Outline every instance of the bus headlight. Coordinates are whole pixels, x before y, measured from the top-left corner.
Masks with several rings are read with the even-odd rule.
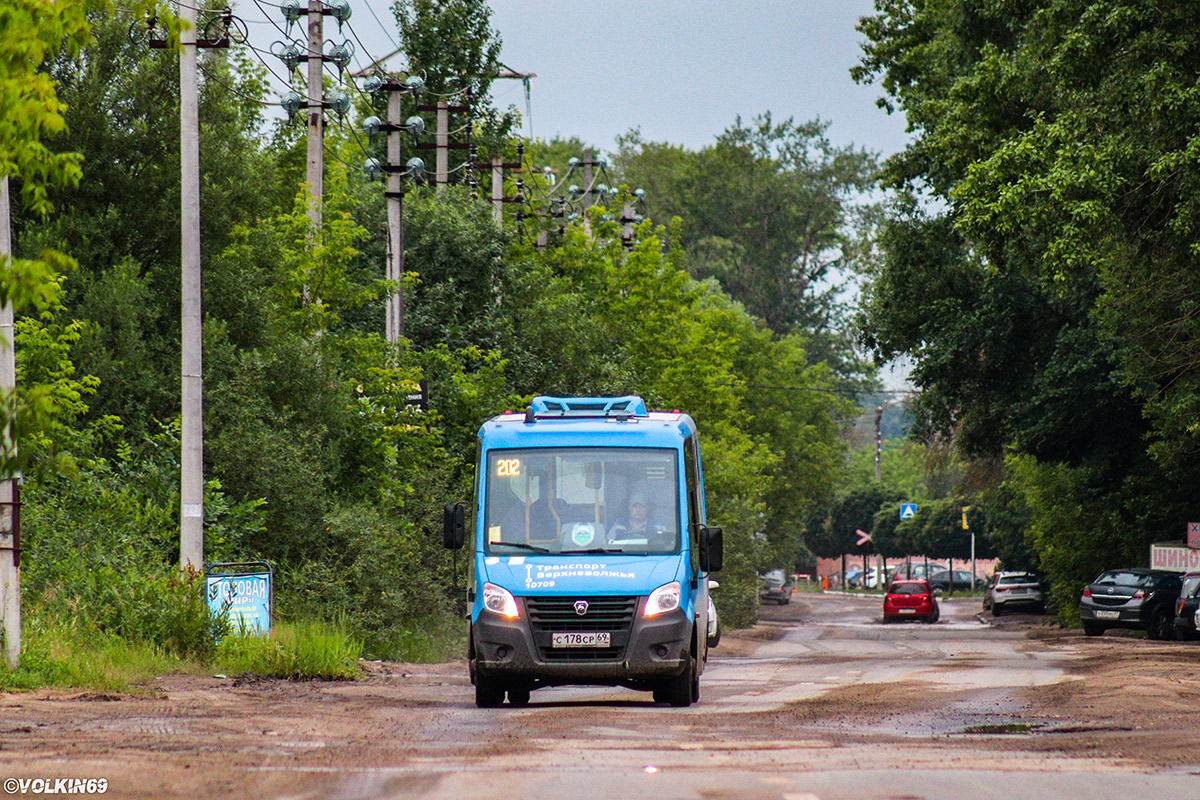
[[[677,581],[673,581],[654,590],[646,600],[643,611],[644,617],[650,617],[675,610],[680,607],[681,593],[681,584]]]
[[[486,609],[509,619],[516,619],[519,615],[518,607],[514,597],[508,590],[491,583],[485,583],[483,589],[483,604]]]

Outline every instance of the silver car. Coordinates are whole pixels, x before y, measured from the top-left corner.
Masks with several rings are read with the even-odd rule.
[[[1044,598],[1040,583],[1036,575],[1028,572],[999,572],[994,574],[986,586],[983,601],[984,610],[991,610],[992,615],[998,617],[1008,610],[1025,609],[1041,615],[1045,610]]]

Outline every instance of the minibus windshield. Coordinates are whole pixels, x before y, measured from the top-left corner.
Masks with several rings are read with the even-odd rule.
[[[488,453],[485,498],[485,549],[492,554],[552,554],[615,553],[638,554],[678,552],[681,548],[677,455],[672,449],[580,447],[495,450]]]

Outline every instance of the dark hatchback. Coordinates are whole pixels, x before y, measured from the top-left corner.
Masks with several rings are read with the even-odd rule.
[[[1174,639],[1175,628],[1174,624],[1176,603],[1181,593],[1181,577],[1178,573],[1145,569],[1117,569],[1104,572],[1086,587],[1080,600],[1080,615],[1084,632],[1087,636],[1099,636],[1112,627],[1145,630],[1151,639]]]
[[[1180,597],[1176,604],[1174,625],[1177,637],[1184,640],[1193,641],[1200,639],[1200,632],[1197,631],[1195,619],[1196,612],[1200,605],[1200,573],[1188,573],[1183,576],[1182,580]]]

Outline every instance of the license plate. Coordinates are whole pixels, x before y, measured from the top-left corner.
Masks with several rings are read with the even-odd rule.
[[[609,647],[611,643],[611,634],[607,632],[571,632],[567,633],[552,633],[552,647]]]
[[[1109,619],[1107,620],[1119,619],[1120,615],[1120,611],[1112,611],[1098,610],[1094,612],[1096,618],[1101,619]]]
[[[900,614],[915,614],[917,609],[908,608],[903,608],[898,610]]]

